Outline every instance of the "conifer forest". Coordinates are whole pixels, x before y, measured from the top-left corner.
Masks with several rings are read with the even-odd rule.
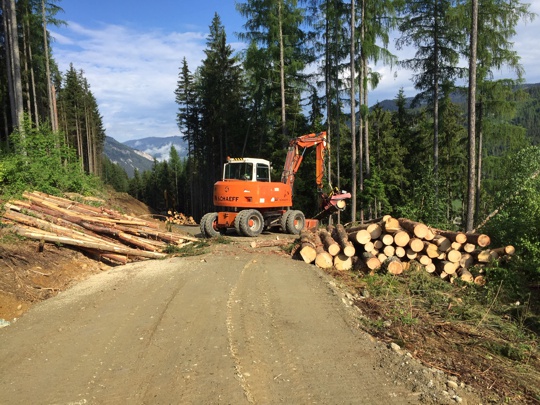
[[[327,131],[330,149],[325,162],[325,187],[350,191],[353,198],[338,220],[344,223],[357,222],[387,214],[414,219],[437,227],[470,230],[482,226],[508,230],[497,233],[502,241],[525,222],[540,219],[537,176],[540,169],[540,84],[526,83],[519,56],[511,46],[517,27],[535,18],[528,3],[515,0],[264,0],[237,1],[235,8],[245,22],[237,38],[228,38],[218,13],[210,22],[204,57],[199,66],[190,66],[179,48],[177,86],[170,91],[176,98],[178,131],[188,144],[188,156],[184,160],[173,147],[168,161],[155,161],[152,169],[129,178],[123,170],[103,157],[105,131],[97,102],[83,71],[72,65],[63,73],[55,62],[49,28],[65,24],[60,0],[1,0],[0,104],[0,188],[3,194],[15,193],[30,187],[53,193],[65,191],[88,192],[101,181],[140,199],[158,211],[174,210],[198,218],[212,210],[213,183],[219,179],[227,156],[265,158],[273,163],[273,179],[279,181],[289,139],[309,133]],[[372,105],[369,95],[381,78],[372,68],[375,62],[410,69],[416,93],[408,94],[396,87],[394,100]],[[295,181],[294,204],[308,217],[318,212],[319,199],[315,185],[315,157],[308,149]],[[400,60],[390,52],[389,44],[412,49],[409,58]],[[230,40],[245,42],[245,49],[235,53]],[[501,79],[497,73],[503,66],[510,77]]]

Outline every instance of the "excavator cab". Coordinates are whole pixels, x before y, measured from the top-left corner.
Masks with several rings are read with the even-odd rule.
[[[228,158],[227,162],[224,167],[223,181],[234,180],[254,181],[261,182],[270,182],[270,172],[271,166],[268,160],[252,158]]]

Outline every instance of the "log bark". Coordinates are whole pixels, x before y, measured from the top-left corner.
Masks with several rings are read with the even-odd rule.
[[[494,249],[492,249],[492,252],[494,252],[500,257],[506,255],[511,255],[515,254],[515,250],[514,246],[510,245],[508,245],[506,246]]]
[[[323,229],[319,230],[319,235],[324,246],[327,251],[333,256],[335,256],[340,253],[341,248],[337,241],[331,236],[329,232]]]
[[[112,246],[105,244],[99,244],[94,242],[78,240],[72,238],[53,235],[49,235],[39,232],[33,232],[18,226],[12,228],[18,234],[29,239],[42,240],[49,242],[94,249],[99,251],[115,253],[138,257],[142,257],[156,259],[161,259],[166,257],[166,254],[157,252],[151,252],[118,246]]]
[[[322,242],[318,234],[315,232],[314,237],[316,248],[316,252],[317,252],[315,260],[315,264],[319,267],[323,269],[330,269],[333,265],[333,256],[328,252],[324,250]]]
[[[465,233],[461,232],[447,231],[439,229],[435,230],[436,234],[443,236],[449,239],[453,242],[457,242],[461,244],[463,244],[467,241],[467,237]]]
[[[343,254],[350,257],[354,256],[355,252],[355,248],[351,241],[348,239],[348,235],[343,225],[341,224],[337,224],[334,231],[332,235],[339,244],[342,250]]]
[[[404,218],[399,218],[398,221],[400,226],[411,233],[416,237],[421,239],[425,237],[428,232],[428,228],[425,224],[418,222],[412,221],[408,219]]]
[[[487,247],[491,242],[490,237],[484,234],[480,234],[466,233],[467,243],[471,243],[483,248],[483,247]]]

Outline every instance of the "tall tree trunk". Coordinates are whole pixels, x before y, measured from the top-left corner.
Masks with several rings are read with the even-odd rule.
[[[21,73],[20,58],[18,38],[17,21],[16,17],[15,0],[7,0],[7,6],[6,11],[8,24],[7,29],[8,33],[11,65],[12,83],[10,90],[13,94],[13,99],[14,103],[12,113],[13,126],[20,130],[21,137],[24,141],[23,122],[23,113],[24,115],[23,103]]]
[[[284,45],[282,27],[282,0],[278,0],[278,13],[279,35],[279,42],[280,64],[280,83],[281,105],[281,118],[282,134],[285,139],[287,138],[286,119],[286,111],[285,88],[285,79],[284,52]]]
[[[46,72],[47,87],[49,106],[50,119],[51,123],[51,127],[54,132],[58,131],[58,116],[56,111],[56,107],[54,91],[52,88],[53,85],[51,79],[50,66],[49,53],[48,36],[46,20],[46,13],[45,0],[42,0],[42,12],[44,47],[45,62]]]
[[[331,94],[331,73],[330,34],[330,23],[329,18],[326,18],[325,29],[325,94],[327,102],[326,104],[327,116],[327,142],[330,147],[329,150],[332,151],[331,144],[332,127]],[[332,165],[331,153],[327,153],[327,178],[329,183],[331,183],[331,163]],[[328,11],[330,0],[327,0],[326,4],[326,8]],[[328,220],[330,225],[332,223],[332,217],[330,216]]]
[[[476,171],[477,175],[476,179],[475,212],[475,216],[477,216],[480,210],[481,198],[482,169],[483,157],[482,151],[483,147],[483,129],[482,125],[483,117],[483,104],[480,100],[478,104],[478,109],[477,120],[475,126],[477,134],[478,141],[477,152],[477,169]]]
[[[355,0],[351,0],[351,27],[350,60],[350,87],[351,109],[351,153],[352,175],[352,193],[351,216],[351,221],[356,222],[356,214],[357,206],[356,208],[357,179],[356,156],[356,111],[355,100],[356,96],[355,91],[355,28],[356,21],[355,14]]]
[[[466,231],[471,231],[474,227],[475,203],[475,189],[476,185],[475,176],[476,170],[475,166],[476,162],[476,75],[477,45],[478,0],[472,0],[472,15],[470,38],[469,80],[468,115],[469,162],[468,179],[468,193],[467,208]]]
[[[364,122],[362,112],[364,110],[363,106],[364,80],[364,61],[362,57],[360,57],[359,78],[359,108],[360,112],[359,117],[359,128],[358,141],[359,149],[358,153],[359,157],[359,184],[360,194],[362,194],[364,189],[364,156],[363,133],[363,126]],[[364,50],[365,30],[365,14],[366,0],[362,0],[361,5],[361,14],[360,51],[360,55],[363,55]],[[360,222],[364,223],[364,208],[362,204],[360,208]]]
[[[365,148],[365,163],[366,177],[370,177],[371,173],[370,168],[370,160],[369,137],[369,119],[368,96],[369,87],[368,84],[368,66],[367,59],[365,53],[362,56],[363,61],[362,64],[364,71],[364,80],[365,80],[363,100],[365,107],[366,115],[364,118],[364,132],[365,142],[364,140]]]
[[[31,37],[31,33],[28,21],[26,25],[27,27],[28,51],[28,56],[30,68],[30,84],[31,92],[33,103],[34,114],[35,118],[34,123],[39,130],[40,122],[39,112],[38,105],[38,100],[36,88],[36,82],[35,77],[34,66]]]

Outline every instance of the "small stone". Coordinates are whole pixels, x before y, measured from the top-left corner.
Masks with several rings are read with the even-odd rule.
[[[447,383],[446,383],[449,388],[453,389],[457,389],[458,387],[458,386],[457,382],[449,380],[448,379]]]
[[[452,398],[458,403],[462,403],[463,401],[464,400],[460,397],[456,395]]]
[[[383,322],[383,326],[387,328],[388,328],[392,325],[392,321],[391,320],[387,320]]]
[[[401,354],[401,347],[397,344],[393,342],[391,343],[390,344],[390,348],[395,352]]]

